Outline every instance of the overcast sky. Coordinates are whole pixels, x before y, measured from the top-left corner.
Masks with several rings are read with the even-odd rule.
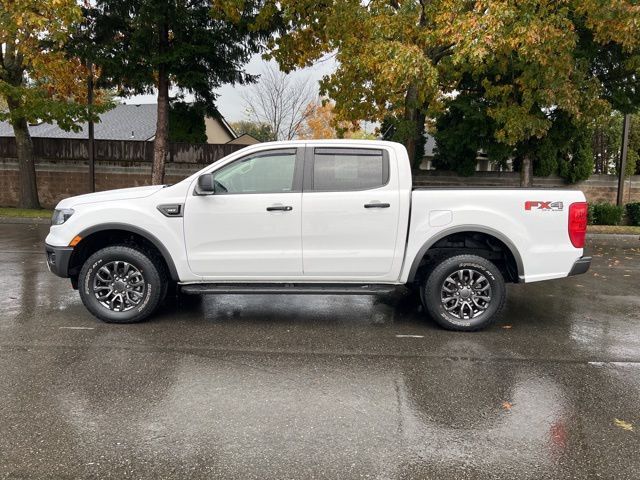
[[[222,115],[230,122],[246,119],[245,108],[241,96],[241,92],[251,86],[240,86],[224,85],[218,92],[217,106]],[[318,82],[322,76],[331,73],[335,68],[335,63],[332,59],[319,62],[312,67],[297,71],[292,74],[295,78],[300,77],[306,77],[317,86]],[[248,64],[246,68],[247,72],[253,74],[260,74],[267,63],[259,55],[255,55]],[[139,95],[125,99],[124,102],[128,104],[151,103],[156,103],[156,99],[155,95]]]

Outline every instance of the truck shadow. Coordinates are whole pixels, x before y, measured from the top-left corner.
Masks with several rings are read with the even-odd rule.
[[[417,294],[403,287],[399,287],[391,293],[384,295],[293,295],[289,294],[253,295],[232,295],[224,294],[203,296],[179,294],[168,298],[160,310],[149,321],[174,321],[178,319],[185,321],[202,320],[208,323],[239,321],[244,323],[313,324],[387,325],[396,323],[413,323],[423,325],[430,322],[424,313]]]

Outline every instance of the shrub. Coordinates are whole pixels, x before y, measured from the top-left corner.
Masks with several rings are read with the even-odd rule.
[[[577,132],[569,147],[571,154],[566,156],[564,160],[559,163],[558,173],[567,183],[572,184],[588,179],[594,170],[594,163],[591,142],[591,136],[586,130]]]
[[[589,225],[593,225],[594,223],[594,204],[590,203],[588,205],[588,223]]]
[[[623,211],[622,207],[607,203],[601,203],[597,204],[594,204],[591,209],[591,223],[597,225],[617,225],[621,222]]]
[[[626,210],[627,216],[631,225],[640,226],[640,202],[636,202],[634,203],[630,203],[626,205]]]

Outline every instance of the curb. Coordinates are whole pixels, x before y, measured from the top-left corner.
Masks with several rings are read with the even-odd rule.
[[[52,221],[48,218],[35,218],[13,217],[0,217],[0,224],[20,224],[43,225],[50,225]]]
[[[631,234],[631,233],[624,234],[620,233],[614,233],[616,234],[608,233],[587,233],[587,238],[598,239],[604,240],[609,239],[615,240],[616,239],[625,239],[627,240],[631,238],[636,238],[640,239],[640,236],[636,233]]]

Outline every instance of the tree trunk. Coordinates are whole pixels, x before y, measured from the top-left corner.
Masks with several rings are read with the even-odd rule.
[[[94,123],[91,117],[88,122],[88,150],[89,172],[89,192],[95,192],[95,152],[94,145],[95,147]],[[93,112],[94,82],[93,75],[93,63],[88,61],[88,66],[89,72],[87,84],[87,104],[89,112],[92,116]]]
[[[533,165],[531,159],[529,155],[525,155],[522,159],[521,167],[520,172],[520,187],[531,187],[533,184]]]
[[[406,129],[404,135],[405,139],[404,144],[407,150],[410,162],[413,168],[418,168],[422,158],[417,158],[418,146],[421,145],[424,129],[425,115],[420,111],[417,96],[417,87],[414,85],[410,85],[405,98],[405,106],[403,119],[406,125]]]
[[[28,128],[27,120],[22,116],[18,116],[11,119],[15,138],[19,170],[19,174],[20,192],[18,204],[19,208],[39,209],[40,207],[37,190],[35,163],[33,144]],[[15,111],[19,106],[14,99],[9,98],[7,102],[10,111]]]
[[[418,109],[416,116],[415,133],[416,142],[415,147],[415,152],[413,166],[414,170],[419,170],[421,164],[424,158],[425,154],[425,148],[426,140],[424,136],[425,134],[425,126],[426,116],[424,112],[426,110],[426,106],[422,109]]]
[[[164,183],[165,165],[168,148],[168,126],[169,104],[169,80],[166,65],[160,63],[158,71],[157,121],[156,133],[154,143],[154,155],[152,169],[152,184],[156,185]],[[159,50],[160,54],[164,54],[168,49],[169,40],[167,23],[165,22],[159,25]]]
[[[598,127],[595,132],[593,138],[594,152],[596,160],[595,163],[595,173],[600,174],[604,172],[603,159],[605,158],[604,143],[604,135],[602,127]]]
[[[152,184],[156,185],[164,183],[165,165],[168,147],[168,121],[169,99],[169,83],[166,72],[161,68],[159,75],[157,105],[157,122],[156,133],[154,143],[154,154],[152,170]]]
[[[620,157],[619,163],[618,180],[617,203],[618,207],[623,205],[624,187],[624,181],[626,173],[626,169],[629,145],[629,135],[631,124],[631,114],[625,114],[623,122],[623,126]]]

